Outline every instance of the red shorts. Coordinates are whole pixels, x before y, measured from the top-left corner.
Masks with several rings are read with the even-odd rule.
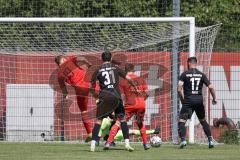
[[[139,123],[139,121],[142,122],[144,121],[145,109],[145,107],[139,106],[132,106],[126,105],[125,108],[125,116],[127,121],[128,121],[130,120],[132,116],[136,116],[136,119]]]

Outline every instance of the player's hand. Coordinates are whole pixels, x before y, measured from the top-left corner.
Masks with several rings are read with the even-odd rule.
[[[216,105],[217,104],[217,100],[215,99],[213,99],[212,102],[213,105]]]

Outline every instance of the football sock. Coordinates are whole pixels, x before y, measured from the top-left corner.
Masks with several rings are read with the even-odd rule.
[[[180,135],[181,141],[184,141],[186,136],[186,130],[185,123],[183,122],[179,122],[178,125],[179,137]]]
[[[129,139],[129,129],[127,125],[127,122],[121,122],[121,127],[124,139]]]
[[[86,112],[82,112],[82,120],[87,133],[88,134],[90,134],[92,132],[91,125],[90,121],[88,119],[87,121],[86,115],[87,113]]]
[[[211,131],[209,125],[206,121],[205,119],[204,121],[200,121],[201,124],[203,128],[205,135],[208,137],[208,141],[212,141]]]
[[[142,123],[138,124],[138,125],[141,135],[143,143],[143,144],[147,144],[147,140],[146,129],[143,123]]]
[[[103,138],[106,142],[109,137],[109,135],[105,135]]]
[[[129,139],[125,139],[125,146],[128,146],[129,144]]]
[[[92,140],[99,141],[100,137],[98,135],[101,125],[99,124],[95,124],[93,129],[92,132]]]
[[[116,124],[114,124],[111,129],[109,133],[109,138],[108,136],[107,143],[109,143],[110,144],[113,140],[119,129],[120,129],[118,125]]]
[[[90,122],[83,121],[84,126],[86,130],[87,134],[90,134],[92,130],[91,131],[91,127]]]

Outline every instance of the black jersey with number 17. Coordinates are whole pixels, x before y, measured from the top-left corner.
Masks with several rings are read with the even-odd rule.
[[[205,84],[207,86],[211,85],[210,84],[210,82],[204,73],[195,68],[191,68],[193,69],[190,69],[181,74],[180,79],[179,78],[180,83],[183,83],[184,96],[186,99],[193,98],[199,98],[199,96],[202,97],[202,92],[203,84]]]
[[[108,90],[117,89],[115,90],[119,91],[118,84],[119,86],[119,81],[120,77],[126,78],[126,73],[125,71],[121,69],[117,66],[111,63],[104,63],[96,70],[92,77],[91,84],[92,82],[92,86],[97,80],[99,81],[100,89],[103,90]]]

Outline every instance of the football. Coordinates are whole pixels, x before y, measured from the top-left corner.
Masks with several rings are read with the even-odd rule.
[[[152,147],[160,147],[162,143],[162,139],[161,138],[157,136],[154,136],[150,138],[150,143]]]

